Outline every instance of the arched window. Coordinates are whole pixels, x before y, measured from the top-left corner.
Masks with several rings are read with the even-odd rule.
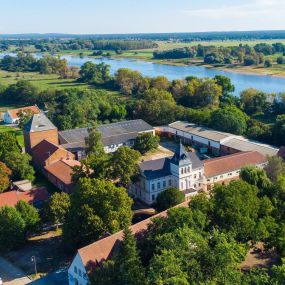
[[[181,168],[181,174],[183,174],[183,168]]]

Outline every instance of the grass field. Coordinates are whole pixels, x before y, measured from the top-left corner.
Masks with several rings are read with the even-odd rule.
[[[16,135],[17,140],[20,146],[23,147],[24,147],[24,140],[23,133],[20,129],[8,126],[6,126],[2,124],[0,124],[0,133],[6,132],[7,133],[15,133]]]

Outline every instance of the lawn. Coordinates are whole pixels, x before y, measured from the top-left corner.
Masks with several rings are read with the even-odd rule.
[[[11,133],[15,133],[16,135],[17,140],[20,146],[23,147],[24,147],[24,139],[22,130],[21,130],[17,128],[12,127],[1,124],[0,125],[0,133],[6,132]]]

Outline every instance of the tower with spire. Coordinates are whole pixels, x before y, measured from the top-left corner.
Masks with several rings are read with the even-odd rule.
[[[192,171],[193,162],[189,154],[186,150],[181,141],[170,161],[170,170],[174,178],[175,186],[181,190],[184,190],[189,189],[193,187],[192,183],[194,179]]]

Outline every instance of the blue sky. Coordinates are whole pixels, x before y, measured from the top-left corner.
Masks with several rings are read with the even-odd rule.
[[[0,33],[47,33],[52,32],[82,34],[122,33],[173,32],[225,31],[240,30],[260,30],[285,29],[285,0],[169,0],[1,0],[0,7],[1,14],[0,19]]]

